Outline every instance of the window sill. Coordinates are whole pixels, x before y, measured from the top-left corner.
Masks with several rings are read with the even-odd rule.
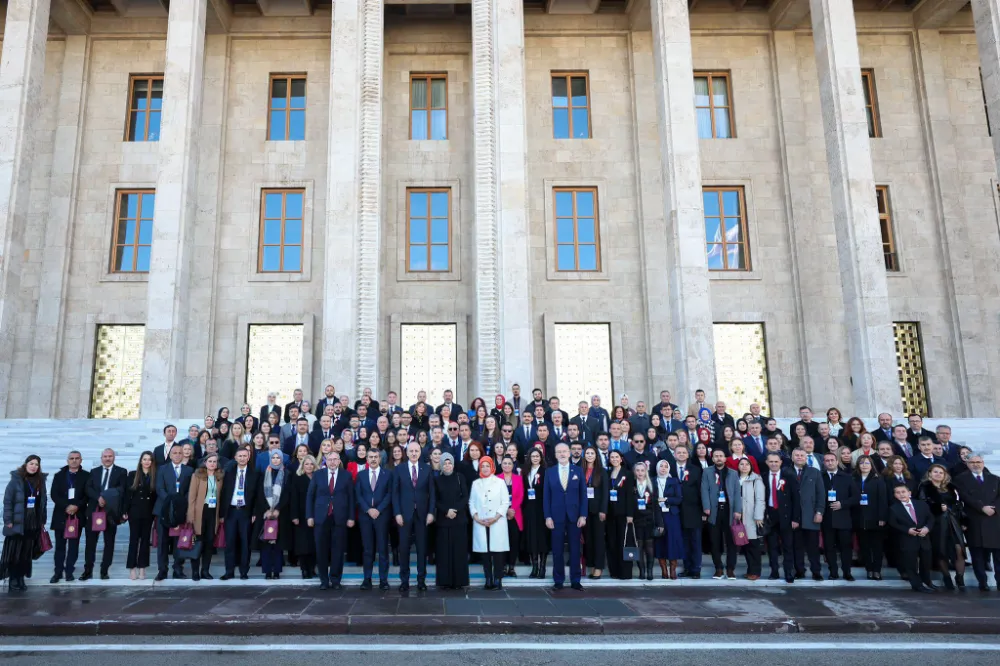
[[[402,282],[438,282],[461,281],[461,276],[458,270],[454,269],[449,271],[433,272],[409,272],[404,270],[399,273],[397,277],[397,281]]]
[[[709,276],[710,280],[729,281],[754,280],[761,280],[764,278],[758,270],[751,270],[749,271],[709,271]]]
[[[148,282],[149,278],[149,273],[129,272],[122,272],[120,273],[106,273],[102,275],[99,281],[104,282]]]
[[[280,283],[301,282],[310,282],[311,276],[304,272],[260,272],[254,271],[248,275],[248,282]]]
[[[597,271],[560,271],[555,269],[549,268],[547,278],[550,281],[601,281],[605,282],[610,281],[610,276],[605,269]]]

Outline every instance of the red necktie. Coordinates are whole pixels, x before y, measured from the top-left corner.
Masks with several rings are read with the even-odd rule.
[[[910,516],[914,523],[917,523],[917,518],[912,504],[908,503],[906,505],[909,516]]]
[[[778,509],[778,496],[777,477],[772,474],[771,503],[772,509]]]

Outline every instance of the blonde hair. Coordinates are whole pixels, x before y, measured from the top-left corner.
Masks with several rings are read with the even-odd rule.
[[[311,454],[307,454],[309,455],[304,456],[301,461],[295,474],[299,476],[305,475],[304,468],[305,464],[311,461],[314,466],[314,471],[319,469],[316,459]]]

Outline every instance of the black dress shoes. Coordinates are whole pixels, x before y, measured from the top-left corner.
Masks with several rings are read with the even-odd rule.
[[[417,590],[420,591],[427,591],[428,587],[424,581],[420,581],[417,586]]]
[[[365,578],[361,584],[360,589],[366,591],[372,589],[372,580],[369,578]]]
[[[90,580],[92,577],[92,572],[90,571],[85,570],[83,574],[80,577],[80,581],[82,582]]]
[[[323,580],[320,584],[319,589],[322,590],[328,590],[329,586],[328,582],[324,581]]]
[[[575,582],[571,584],[571,589],[579,591],[583,591],[584,588],[580,582]]]
[[[390,589],[389,583],[385,581],[381,581],[379,584],[379,589],[383,591],[386,591]]]
[[[220,577],[220,580],[225,581],[231,580],[235,577],[234,573],[227,572]]]
[[[158,582],[166,580],[167,576],[167,572],[165,571],[159,571],[156,576],[154,580]],[[83,577],[81,577],[82,581]]]

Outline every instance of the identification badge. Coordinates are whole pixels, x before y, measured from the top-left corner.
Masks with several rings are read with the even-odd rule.
[[[668,513],[669,511],[669,505],[667,504],[665,499],[661,499],[659,502],[660,508],[662,513]]]
[[[595,497],[595,489],[592,487],[588,487],[587,490],[587,498],[590,499],[594,499]]]
[[[643,498],[639,498],[638,501],[638,509],[642,511],[646,511],[646,500]]]
[[[245,492],[243,489],[237,489],[235,495],[236,493],[237,498],[242,499],[244,498]]]
[[[535,500],[536,498],[536,493],[535,489],[531,488],[529,488],[527,492],[527,496],[528,500]]]
[[[862,493],[860,497],[860,506],[867,506],[869,505],[868,494],[866,493]]]
[[[613,502],[617,502],[618,498],[618,491],[615,489],[611,489],[609,492],[609,501]]]
[[[69,500],[74,500],[75,498],[75,488],[70,488],[69,487],[67,496]]]
[[[835,490],[829,490],[827,496],[827,501],[830,502],[836,502],[837,500],[837,494]]]
[[[720,490],[719,495],[719,503],[726,503],[726,498],[724,490]]]
[[[213,497],[209,498],[207,503],[209,508],[216,508],[217,506],[217,499],[216,497]]]
[[[36,501],[36,497],[30,494],[27,498],[27,508],[30,509],[34,509],[35,507]]]
[[[175,492],[178,492],[179,494],[180,489],[180,485],[181,485],[179,481],[176,481],[175,484]]]

